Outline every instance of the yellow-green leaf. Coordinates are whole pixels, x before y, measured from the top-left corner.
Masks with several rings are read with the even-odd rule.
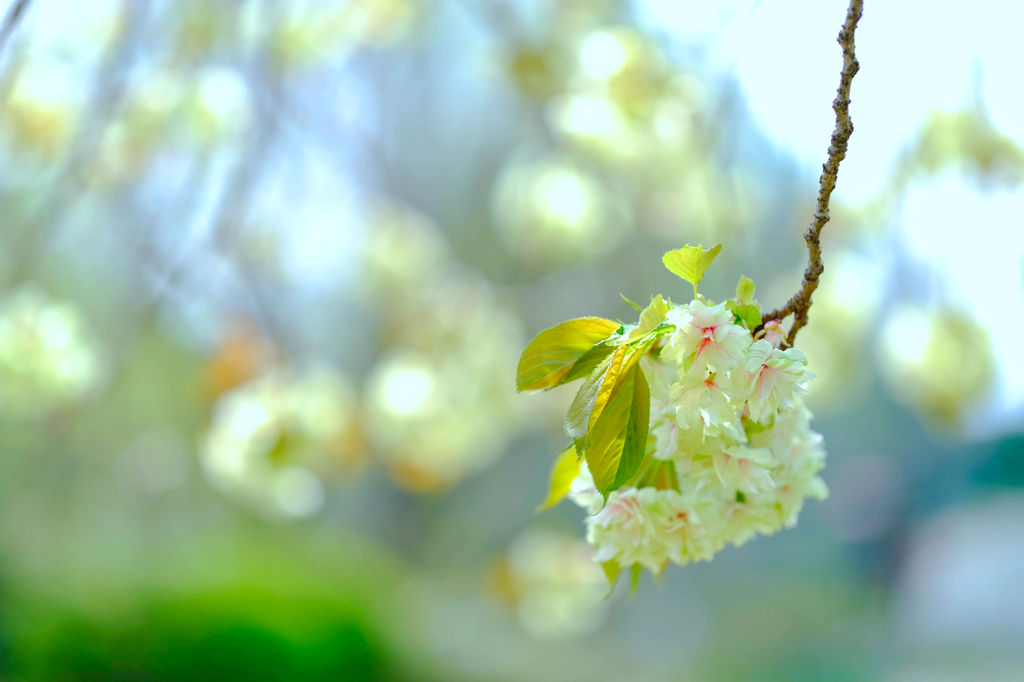
[[[738,304],[734,301],[728,301],[726,304],[726,309],[733,313],[737,323],[743,323],[750,331],[762,323],[761,316],[759,308],[756,303],[743,305]]]
[[[641,488],[647,486],[643,482],[647,480],[647,473],[655,462],[652,456],[651,448],[647,448],[643,459],[636,473],[626,483],[626,487],[634,487]],[[649,434],[648,439],[649,446],[652,439]]]
[[[742,306],[750,304],[753,300],[755,292],[755,286],[753,281],[745,276],[741,276],[736,289],[736,296],[738,303]]]
[[[587,377],[611,354],[616,350],[616,346],[609,343],[601,343],[586,351],[574,364],[569,373],[565,378],[563,383],[567,383],[578,379]]]
[[[641,337],[653,330],[664,320],[669,309],[667,304],[663,299],[661,295],[652,298],[651,304],[641,312],[640,321],[637,327],[632,330],[629,335],[629,340],[633,340]]]
[[[640,477],[636,484],[637,488],[652,487],[661,490],[680,490],[676,467],[674,462],[670,460],[653,460],[648,468]]]
[[[620,297],[628,304],[632,307],[639,312],[643,310],[639,305],[635,303],[624,295],[620,293]]]
[[[614,485],[618,488],[623,486],[638,470],[644,458],[649,437],[650,405],[650,390],[648,382],[644,373],[638,364],[634,370],[636,376],[629,424],[627,428],[622,457]]]
[[[550,475],[548,495],[544,502],[535,511],[540,512],[554,507],[568,494],[573,480],[578,475],[580,468],[580,462],[574,444],[562,451],[555,463]]]
[[[695,299],[697,295],[697,286],[704,276],[708,268],[721,249],[721,243],[708,250],[703,249],[702,245],[694,247],[688,245],[683,248],[668,252],[663,257],[663,262],[670,271],[693,285]]]
[[[579,389],[565,417],[565,429],[570,438],[585,440],[593,422],[601,413],[619,379],[624,359],[628,350],[627,345],[617,346],[614,352],[599,364]]]
[[[639,364],[635,362],[623,373],[623,377],[588,433],[585,456],[597,488],[604,496],[625,484],[637,471],[643,459],[646,448],[650,414],[650,396],[648,382]]]
[[[630,597],[634,597],[638,589],[640,577],[641,577],[643,569],[642,565],[638,563],[634,563],[631,567],[630,594]]]
[[[752,330],[761,324],[762,320],[759,308],[753,304],[748,304],[739,311],[737,311],[739,316],[746,324],[748,329]]]
[[[597,344],[613,335],[620,325],[616,322],[594,317],[566,321],[542,332],[533,339],[521,355],[517,371],[516,384],[519,391],[551,388],[564,382],[578,359]]]
[[[620,565],[616,559],[613,559],[602,563],[602,567],[609,583],[609,594],[614,586],[622,570]]]

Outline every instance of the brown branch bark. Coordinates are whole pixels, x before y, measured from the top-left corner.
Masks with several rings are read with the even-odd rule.
[[[794,318],[787,339],[787,345],[792,346],[798,331],[807,324],[812,297],[824,268],[821,256],[820,235],[824,225],[830,220],[829,201],[836,184],[840,163],[845,157],[849,140],[854,129],[849,113],[850,91],[853,78],[859,70],[854,47],[854,34],[862,12],[863,0],[851,0],[844,23],[837,38],[843,53],[843,63],[837,95],[832,105],[836,115],[836,123],[820,179],[816,210],[812,221],[804,236],[809,252],[809,261],[803,277],[801,288],[782,306],[763,315],[763,321],[781,320],[791,314]],[[755,334],[763,328],[763,324],[755,330]]]

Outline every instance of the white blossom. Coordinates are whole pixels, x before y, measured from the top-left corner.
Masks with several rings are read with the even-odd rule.
[[[748,404],[751,420],[760,421],[767,413],[776,413],[782,407],[794,407],[794,397],[808,393],[806,383],[817,376],[807,369],[807,359],[799,349],[791,348],[784,351],[773,347],[769,342],[762,340],[750,346],[743,368],[738,371],[739,379],[736,384],[744,386],[749,393]]]
[[[645,357],[642,367],[650,382],[651,406],[649,453],[652,467],[674,466],[676,477],[668,489],[655,488],[641,471],[637,485],[613,491],[605,498],[596,488],[587,466],[583,463],[567,497],[587,511],[587,540],[594,548],[594,561],[618,563],[623,569],[638,564],[658,574],[669,564],[708,560],[729,544],[739,546],[758,535],[768,535],[795,525],[806,498],[824,499],[829,492],[819,474],[826,464],[822,437],[810,429],[811,414],[801,402],[808,381],[814,378],[800,350],[780,350],[764,340],[753,343],[747,330],[732,324],[732,316],[721,306],[710,307],[695,301],[669,312],[667,319],[678,327],[658,357]],[[665,487],[665,476],[656,478]]]
[[[652,488],[630,488],[610,493],[604,507],[596,514],[587,518],[588,529],[587,540],[596,547],[595,560],[603,562],[616,559],[623,567],[638,563],[655,572],[660,572],[669,558],[662,540],[657,536],[655,524],[650,516],[649,508],[658,491]]]
[[[740,445],[721,448],[713,457],[714,468],[719,480],[723,486],[746,493],[753,493],[773,489],[775,485],[769,472],[773,459],[769,449],[754,449]]]
[[[674,458],[679,450],[678,441],[679,427],[675,414],[676,410],[672,396],[670,383],[674,375],[673,370],[667,364],[645,357],[642,361],[642,368],[649,381],[651,407],[650,434],[655,438],[653,457],[664,460]]]
[[[740,420],[736,410],[737,404],[730,398],[727,392],[732,390],[732,382],[725,373],[697,371],[691,369],[682,379],[671,387],[671,394],[675,412],[676,422],[680,428],[703,427],[705,436],[710,432],[715,435],[724,431],[738,440],[745,440],[744,434],[738,427]]]
[[[662,353],[664,359],[674,360],[682,365],[685,370],[694,369],[700,371],[710,368],[722,372],[727,371],[744,361],[744,352],[751,342],[751,337],[745,329],[735,324],[733,314],[722,304],[710,307],[695,299],[690,304],[669,311],[665,318],[677,327]]]

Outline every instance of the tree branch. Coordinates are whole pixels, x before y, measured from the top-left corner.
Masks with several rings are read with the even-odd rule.
[[[20,21],[29,5],[32,0],[16,0],[9,8],[0,27],[0,53],[2,53],[3,48]]]
[[[820,178],[816,210],[810,226],[804,234],[809,253],[809,261],[803,277],[801,288],[781,307],[764,314],[762,318],[765,322],[782,319],[792,313],[794,317],[786,342],[791,347],[799,329],[807,324],[812,294],[816,289],[824,267],[821,257],[820,236],[823,227],[830,220],[829,203],[831,194],[835,187],[840,163],[845,157],[849,140],[854,129],[849,113],[850,91],[853,78],[859,70],[854,48],[854,34],[862,12],[863,0],[851,0],[845,20],[837,39],[843,51],[843,63],[837,95],[832,105],[836,115],[836,124]],[[755,334],[763,328],[763,324],[755,330]]]

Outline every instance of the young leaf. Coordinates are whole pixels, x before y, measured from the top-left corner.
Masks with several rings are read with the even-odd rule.
[[[694,298],[697,298],[697,286],[703,278],[706,271],[721,249],[721,243],[705,251],[702,246],[693,247],[688,245],[683,248],[668,252],[663,257],[663,262],[670,271],[693,285],[694,289]]]
[[[566,321],[538,334],[522,353],[517,370],[516,384],[519,391],[551,388],[563,383],[577,360],[596,345],[616,332],[620,324],[600,318],[591,317]]]
[[[656,463],[649,448],[648,448],[640,465],[636,473],[626,482],[625,487],[634,487],[639,488],[646,487],[647,483],[642,483],[647,480],[648,473]],[[651,439],[649,435],[649,443]],[[659,463],[661,460],[657,460]]]
[[[541,512],[556,506],[569,492],[573,479],[578,475],[580,468],[580,463],[574,444],[562,451],[555,463],[550,475],[548,495],[544,502],[537,507],[536,511]]]
[[[573,365],[569,373],[562,382],[567,383],[582,378],[590,376],[594,369],[599,365],[612,353],[616,350],[616,346],[608,343],[600,343],[584,353]]]
[[[645,454],[649,436],[650,406],[650,389],[645,374],[638,364],[634,371],[636,375],[633,399],[629,424],[627,428],[622,459],[615,481],[616,488],[622,487],[638,470]]]
[[[743,307],[742,311],[738,311],[740,317],[747,325],[748,329],[752,330],[761,324],[762,320],[759,308],[754,304],[749,304]]]
[[[733,313],[737,323],[743,322],[751,331],[761,323],[761,317],[760,312],[756,304],[748,304],[744,305],[738,304],[734,301],[726,301],[726,309]]]
[[[647,308],[642,311],[640,319],[639,325],[630,332],[628,339],[633,340],[641,337],[654,330],[665,318],[668,311],[668,307],[661,295],[652,298],[651,304]]]
[[[635,596],[639,585],[639,581],[642,574],[643,569],[642,565],[638,563],[634,563],[631,567],[630,594],[631,598]]]
[[[639,312],[642,311],[642,308],[624,295],[620,293],[620,297],[628,304]]]
[[[585,436],[581,438],[574,438],[574,446],[577,453],[584,453],[586,445],[586,438]]]
[[[653,460],[648,468],[637,482],[636,487],[640,488],[647,487],[651,487],[661,490],[674,490],[678,492],[680,490],[675,462],[668,460]]]
[[[602,567],[609,583],[609,595],[614,586],[622,570],[620,565],[617,560],[613,559],[602,563]]]
[[[745,434],[749,439],[756,434],[763,432],[766,428],[764,424],[745,418],[744,417],[743,422]]]
[[[597,418],[607,403],[612,391],[618,382],[628,347],[624,345],[616,348],[616,350],[597,366],[578,391],[565,417],[565,428],[568,435],[575,440],[580,439],[585,441],[592,424]],[[576,451],[581,452],[584,450],[578,447]]]
[[[736,289],[736,296],[738,303],[742,306],[750,304],[753,300],[755,290],[755,286],[752,280],[742,275]]]
[[[585,456],[597,488],[604,496],[624,485],[637,471],[643,459],[646,448],[650,414],[650,396],[648,383],[642,370],[635,361],[623,374],[622,379],[588,434]]]

